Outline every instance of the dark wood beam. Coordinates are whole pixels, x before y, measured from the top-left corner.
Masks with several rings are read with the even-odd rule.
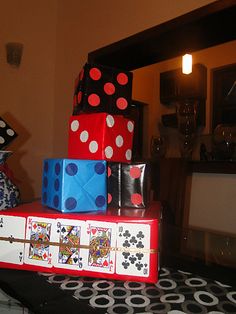
[[[236,0],[220,0],[173,19],[114,43],[91,52],[88,55],[88,62],[121,68],[128,70],[132,70],[182,55],[187,52],[192,52],[224,43],[236,39]]]

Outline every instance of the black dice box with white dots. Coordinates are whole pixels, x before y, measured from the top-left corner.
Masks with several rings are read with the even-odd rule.
[[[122,70],[110,67],[86,63],[84,66],[75,82],[75,89],[73,103],[73,116],[83,112],[87,113],[92,112],[106,112],[110,114],[128,115],[130,110],[132,89],[132,72]]]
[[[18,135],[14,129],[1,117],[0,118],[0,150],[2,150],[6,148]]]

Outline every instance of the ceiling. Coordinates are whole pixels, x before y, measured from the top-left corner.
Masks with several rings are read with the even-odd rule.
[[[88,56],[88,62],[121,68],[125,70],[132,70],[182,55],[188,52],[192,52],[224,43],[236,39],[236,0],[220,0],[195,10],[171,20],[141,32],[119,41],[89,53]]]

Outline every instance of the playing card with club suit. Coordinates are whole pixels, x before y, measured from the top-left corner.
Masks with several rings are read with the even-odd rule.
[[[47,267],[52,267],[52,258],[53,246],[47,242],[55,242],[56,226],[56,220],[47,218],[37,217],[28,217],[27,222],[26,235],[26,239],[33,242],[25,244],[25,255],[24,262],[27,264],[37,265]]]
[[[106,273],[114,273],[115,251],[110,250],[110,247],[114,248],[116,244],[116,223],[105,222],[97,221],[86,221],[86,243],[90,248],[86,250],[85,258],[84,269],[91,271]]]
[[[18,264],[23,264],[24,252],[24,243],[23,241],[25,237],[25,231],[26,219],[23,217],[12,216],[4,215],[0,215],[0,237],[8,237],[12,239],[12,241],[6,241],[0,240],[0,261],[9,263]],[[22,239],[22,242],[14,242],[14,238],[19,240]]]
[[[76,270],[82,270],[83,266],[85,251],[84,247],[83,249],[78,246],[85,244],[85,232],[86,234],[85,225],[85,221],[76,220],[70,219],[57,219],[56,222],[57,231],[56,236],[56,241],[60,246],[54,246],[53,251],[53,257],[52,262],[54,267],[71,269]]]
[[[118,223],[117,230],[117,246],[118,250],[116,256],[116,272],[117,274],[138,276],[143,277],[149,277],[150,255],[149,251],[150,247],[150,225],[146,224],[124,223]]]

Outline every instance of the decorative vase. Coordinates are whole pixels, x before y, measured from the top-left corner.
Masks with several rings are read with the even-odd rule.
[[[16,207],[20,202],[20,193],[18,188],[13,181],[13,174],[11,170],[9,168],[6,162],[7,158],[13,153],[10,151],[0,151],[0,210],[3,210],[9,208]]]
[[[196,132],[196,115],[197,101],[195,100],[190,100],[186,99],[188,100],[179,101],[177,104],[177,108],[176,109],[177,113],[177,117],[179,136],[179,144],[181,157],[185,159],[190,159],[192,158],[192,154],[195,142]]]

